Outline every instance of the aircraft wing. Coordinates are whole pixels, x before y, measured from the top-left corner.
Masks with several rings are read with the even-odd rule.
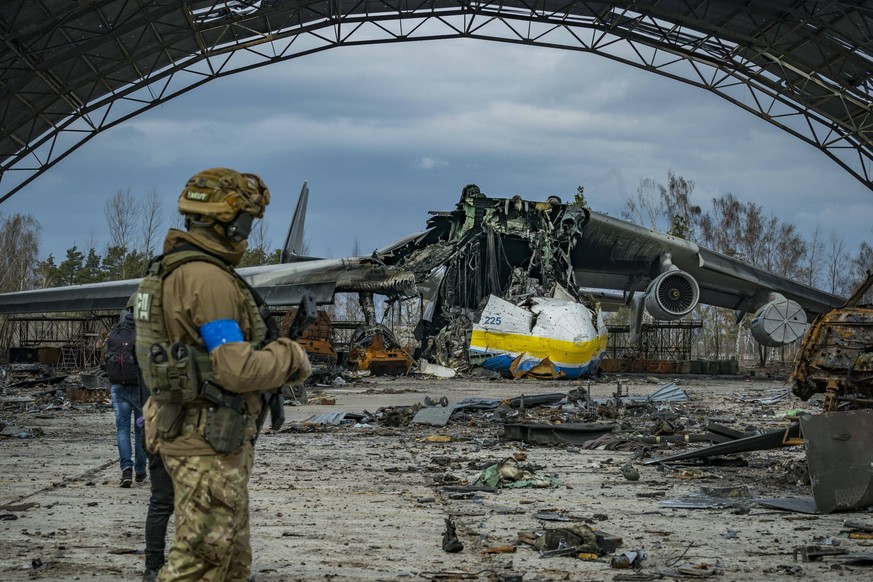
[[[414,284],[414,277],[403,270],[385,266],[368,257],[314,260],[301,263],[270,265],[238,269],[238,273],[272,306],[288,306],[298,304],[304,293],[311,294],[319,304],[332,303],[334,292],[351,291],[367,291],[386,293],[399,292]],[[0,313],[29,313],[119,310],[125,307],[130,296],[137,288],[141,278],[120,281],[52,288],[0,294]]]
[[[627,292],[644,291],[657,277],[665,272],[664,258],[669,256],[669,264],[692,277],[699,287],[699,302],[706,304],[733,309],[743,312],[753,312],[766,302],[771,293],[777,293],[797,303],[808,313],[812,315],[828,311],[843,304],[845,299],[771,273],[738,260],[704,248],[692,242],[595,212],[586,210],[587,217],[572,254],[572,262],[578,284],[583,287],[615,289]]]
[[[303,255],[304,224],[309,192],[308,185],[304,182],[292,217],[279,264],[243,268],[236,270],[261,296],[271,306],[290,306],[299,304],[304,294],[312,296],[318,304],[332,303],[335,292],[371,292],[385,294],[401,294],[415,286],[414,274],[398,267],[389,266],[375,257],[351,257],[336,259],[318,259]],[[141,279],[125,280],[0,294],[0,313],[38,313],[116,310],[125,308],[129,298],[136,290]]]
[[[0,313],[46,313],[57,312],[119,310],[125,308],[128,298],[137,289],[140,279],[133,279],[110,282],[33,290],[4,294],[0,295]]]

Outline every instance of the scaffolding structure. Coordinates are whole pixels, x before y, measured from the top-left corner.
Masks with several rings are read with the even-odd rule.
[[[703,325],[701,320],[691,320],[687,321],[665,321],[643,324],[641,330],[641,340],[639,345],[632,345],[629,340],[630,336],[629,326],[623,325],[608,326],[609,337],[607,349],[607,357],[614,359],[635,359],[669,361],[687,361],[691,359],[691,351],[698,334]]]
[[[10,349],[15,347],[39,349],[44,348],[53,348],[58,349],[56,367],[63,369],[77,369],[101,366],[102,345],[112,325],[118,321],[118,314],[97,314],[91,313],[78,316],[13,316],[5,319],[0,327],[0,339],[3,357],[6,357]]]

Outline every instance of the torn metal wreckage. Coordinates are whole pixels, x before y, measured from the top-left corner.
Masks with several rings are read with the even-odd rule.
[[[375,251],[368,259],[391,275],[382,288],[371,278],[357,290],[388,295],[388,303],[415,296],[422,302],[415,337],[420,342],[413,355],[465,372],[478,363],[507,377],[575,378],[596,373],[606,353],[607,335],[600,308],[630,307],[629,335],[631,345],[638,345],[644,312],[656,320],[673,322],[690,313],[699,302],[734,309],[739,317],[749,313],[751,334],[760,344],[773,347],[791,344],[803,335],[808,315],[823,313],[842,303],[843,299],[774,275],[680,239],[599,214],[577,203],[566,204],[553,195],[543,202],[485,196],[475,184],[465,186],[454,211],[432,212],[426,230]]]
[[[595,372],[606,351],[607,334],[597,301],[578,292],[571,256],[587,214],[581,207],[564,204],[554,197],[542,202],[486,197],[475,184],[466,186],[454,212],[433,212],[425,230],[374,252],[369,259],[384,277],[373,273],[361,278],[351,276],[336,285],[337,290],[357,293],[364,321],[352,334],[343,362],[353,370],[366,370],[376,375],[406,374],[415,361],[428,361],[463,372],[478,364],[508,377],[575,378]],[[387,296],[386,311],[395,303],[417,297],[419,308],[414,336],[418,346],[404,349],[387,327],[377,322],[373,293]],[[325,360],[324,330],[315,325],[301,339],[317,361]]]
[[[873,406],[873,305],[863,305],[862,300],[873,285],[873,272],[867,278],[843,306],[818,316],[805,336],[792,376],[793,392],[803,400],[808,400],[816,394],[824,394],[824,410],[830,411],[853,406],[868,407]]]
[[[518,196],[510,199],[489,198],[475,185],[467,185],[454,212],[433,212],[427,231],[375,252],[381,262],[413,273],[425,306],[415,335],[422,343],[416,355],[453,368],[467,370],[475,362],[509,377],[574,378],[595,372],[606,351],[606,330],[597,301],[579,294],[571,256],[586,216],[582,207],[564,204],[554,196],[543,202],[529,202]]]

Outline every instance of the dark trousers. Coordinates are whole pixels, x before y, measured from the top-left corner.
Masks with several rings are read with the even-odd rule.
[[[153,455],[149,454],[149,466],[151,481],[151,492],[145,529],[146,548],[145,552],[146,568],[155,571],[159,570],[163,565],[165,561],[164,551],[168,522],[174,510],[174,490],[171,478],[165,469],[160,455]]]

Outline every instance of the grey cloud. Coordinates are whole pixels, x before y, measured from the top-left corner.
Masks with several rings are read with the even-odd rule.
[[[302,180],[309,180],[312,191],[308,237],[315,253],[347,254],[357,238],[362,249],[371,249],[424,227],[427,211],[451,209],[465,183],[477,182],[489,195],[572,196],[580,183],[586,186],[586,196],[594,207],[618,215],[623,198],[633,193],[642,177],[665,181],[669,169],[697,183],[697,202],[706,205],[711,197],[731,192],[808,229],[814,214],[830,221],[839,219],[840,204],[873,216],[871,193],[815,149],[710,93],[593,55],[484,42],[451,41],[335,49],[209,83],[96,138],[13,199],[13,208],[29,209],[43,222],[46,251],[61,252],[89,229],[102,235],[102,204],[117,189],[126,188],[143,195],[155,188],[171,208],[186,177],[205,167],[224,165],[261,174],[275,195],[268,212],[272,241],[280,241]],[[869,228],[840,227],[854,242],[870,236]],[[74,226],[54,215],[86,209]],[[59,180],[67,197],[58,199]],[[391,220],[385,220],[385,208],[391,208]]]

